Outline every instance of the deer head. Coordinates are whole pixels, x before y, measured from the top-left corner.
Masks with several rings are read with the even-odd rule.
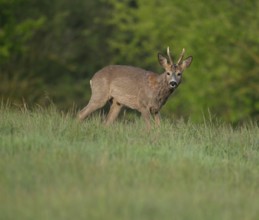
[[[182,52],[177,62],[178,63],[174,63],[170,53],[170,50],[168,46],[167,49],[167,53],[168,59],[165,57],[160,53],[158,53],[158,60],[160,64],[164,69],[165,70],[164,75],[166,75],[166,81],[167,81],[170,88],[175,89],[180,84],[182,79],[182,75],[185,69],[190,66],[191,63],[193,58],[190,56],[183,60],[185,51],[184,47],[182,51]]]

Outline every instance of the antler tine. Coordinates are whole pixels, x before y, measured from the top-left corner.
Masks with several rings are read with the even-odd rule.
[[[178,60],[177,64],[180,64],[182,61],[184,56],[185,50],[185,48],[183,48],[182,52]]]
[[[170,65],[173,65],[173,61],[171,57],[169,46],[167,48],[167,54],[169,59]]]

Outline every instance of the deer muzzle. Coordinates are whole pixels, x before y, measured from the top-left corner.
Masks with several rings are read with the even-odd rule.
[[[178,85],[179,84],[175,81],[171,81],[170,84],[170,85],[172,88],[176,88]]]

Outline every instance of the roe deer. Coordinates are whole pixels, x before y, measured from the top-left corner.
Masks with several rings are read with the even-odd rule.
[[[188,67],[189,67],[192,61],[192,56],[190,56],[184,60],[183,60],[185,49],[183,49],[177,62],[178,63],[174,63],[168,46],[167,52],[168,59],[159,53],[158,54],[158,60],[161,66],[164,68],[165,72],[160,75],[137,67],[120,65],[113,65],[107,66],[97,72],[90,81],[92,95],[87,106],[82,109],[79,113],[79,118],[81,121],[96,110],[104,106],[108,101],[112,102],[106,121],[107,125],[111,124],[117,117],[123,106],[139,111],[142,115],[149,129],[151,125],[150,120],[152,114],[154,116],[156,124],[160,125],[160,116],[159,112],[161,108],[166,102],[168,98],[175,90],[179,85],[181,83],[183,71]]]

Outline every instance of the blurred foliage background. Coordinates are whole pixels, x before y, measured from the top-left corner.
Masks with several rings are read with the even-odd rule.
[[[215,1],[196,0],[192,1],[170,0],[51,0],[38,1],[32,0],[0,0],[0,95],[3,102],[8,101],[16,105],[25,102],[29,105],[38,104],[44,106],[53,101],[60,109],[69,109],[73,106],[80,108],[86,104],[90,96],[89,80],[95,72],[104,66],[111,64],[133,65],[155,71],[163,72],[157,61],[157,52],[165,52],[167,45],[171,48],[173,55],[177,58],[184,46],[186,49],[186,56],[192,55],[194,60],[191,66],[184,74],[184,81],[177,91],[163,109],[163,114],[171,118],[182,117],[197,121],[202,120],[207,113],[219,117],[228,122],[237,123],[250,119],[259,120],[259,0],[221,0]]]

